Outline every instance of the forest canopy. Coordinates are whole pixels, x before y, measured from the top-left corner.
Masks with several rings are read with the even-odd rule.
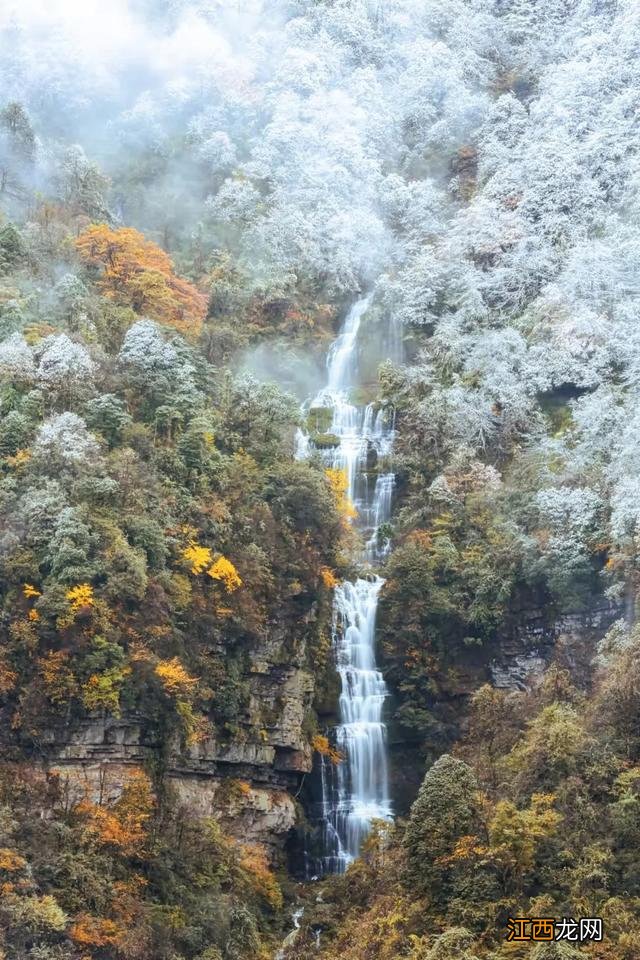
[[[635,960],[640,910],[636,611],[640,564],[640,263],[638,114],[640,11],[633,0],[119,0],[111,3],[24,0],[0,10],[0,959],[32,960],[243,960],[276,955],[299,897],[306,903],[300,931],[283,956],[351,960],[495,960],[511,957]],[[391,691],[386,719],[398,788],[396,824],[376,827],[361,860],[308,895],[293,884],[291,863],[215,816],[185,819],[168,775],[217,751],[227,765],[214,811],[259,811],[308,826],[301,783],[310,764],[344,762],[325,730],[337,697],[331,638],[331,593],[354,569],[354,515],[344,472],[295,455],[297,429],[329,449],[336,441],[321,413],[300,406],[323,382],[327,350],[350,306],[366,293],[371,307],[359,351],[366,374],[359,399],[394,424],[393,462],[367,465],[396,475],[392,518],[378,534],[388,545],[378,622],[379,663]],[[119,733],[131,721],[140,732],[114,795],[71,797],[50,766],[92,724]],[[540,945],[527,954],[504,944],[507,916],[604,916],[604,943]],[[554,637],[544,651],[516,648],[528,616]],[[393,333],[396,361],[375,365],[367,350],[385,328]]]

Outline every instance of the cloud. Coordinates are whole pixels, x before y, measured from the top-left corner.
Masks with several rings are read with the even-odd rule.
[[[3,37],[3,88],[11,96],[26,100],[38,113],[38,104],[49,102],[56,95],[76,104],[83,100],[87,105],[102,98],[117,100],[120,106],[133,103],[143,90],[193,84],[204,76],[228,76],[232,82],[247,83],[252,75],[252,64],[243,52],[263,4],[248,4],[243,14],[235,3],[216,5],[186,4],[176,19],[160,8],[152,14],[128,0],[73,0],[21,0],[7,3],[0,11],[0,33]]]

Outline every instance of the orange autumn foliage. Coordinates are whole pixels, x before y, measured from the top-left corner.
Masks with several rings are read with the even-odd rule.
[[[241,850],[240,866],[247,876],[248,881],[254,892],[263,898],[272,909],[277,910],[281,909],[283,904],[283,898],[280,886],[269,866],[266,852],[263,846],[256,844],[242,844]]]
[[[83,913],[76,920],[70,929],[69,934],[72,940],[78,945],[85,946],[103,947],[116,944],[121,933],[120,929],[114,921],[91,916]]]
[[[16,671],[10,668],[6,661],[0,659],[0,695],[6,694],[14,688],[18,679],[18,675]]]
[[[312,738],[311,745],[314,750],[321,755],[327,757],[333,765],[343,762],[343,755],[336,749],[332,747],[327,737],[322,735],[317,735]]]
[[[324,586],[328,589],[333,589],[338,585],[339,581],[332,570],[326,566],[320,568],[320,575]]]
[[[31,458],[31,454],[29,450],[25,449],[19,449],[14,456],[10,456],[6,457],[6,464],[10,467],[18,470],[29,462]]]
[[[68,934],[77,945],[85,947],[96,947],[115,946],[124,951],[128,934],[135,930],[144,914],[144,903],[140,898],[147,884],[145,878],[134,874],[129,880],[117,881],[112,885],[115,895],[110,907],[112,918],[102,918],[83,913],[77,916]]]
[[[486,856],[488,852],[488,848],[482,844],[477,836],[473,835],[464,835],[458,839],[450,853],[437,858],[437,863],[446,866],[450,866],[454,865],[458,862],[463,862],[472,861],[477,858]]]
[[[188,335],[197,335],[201,329],[206,310],[206,298],[189,282],[175,275],[172,260],[162,249],[133,228],[112,229],[105,225],[95,225],[90,227],[77,238],[76,247],[84,264],[102,269],[100,285],[105,295],[131,307],[137,312]]]
[[[85,820],[88,832],[100,846],[114,847],[126,856],[142,856],[147,835],[147,825],[154,808],[154,800],[149,777],[141,769],[132,773],[124,785],[121,796],[115,804],[109,808],[84,800],[76,805],[75,813]]]
[[[50,651],[38,661],[38,666],[45,694],[52,703],[61,704],[66,703],[77,693],[77,681],[69,666],[70,657],[67,651]]]
[[[0,848],[0,870],[8,872],[14,872],[23,870],[27,865],[27,861],[15,851],[8,848]]]
[[[147,879],[135,873],[128,880],[117,881],[113,884],[114,896],[111,905],[111,911],[114,917],[126,927],[130,928],[135,925],[144,909],[144,904],[141,898],[148,883]]]

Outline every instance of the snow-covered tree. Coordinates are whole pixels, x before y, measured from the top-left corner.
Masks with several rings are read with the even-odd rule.
[[[15,381],[25,384],[34,382],[36,371],[33,352],[21,334],[15,333],[0,343],[0,378],[9,381]]]
[[[34,445],[34,454],[45,470],[55,476],[56,472],[60,467],[71,468],[94,464],[100,453],[100,446],[94,435],[90,433],[84,420],[74,413],[65,412],[53,416],[44,422],[38,432]]]
[[[40,382],[55,392],[69,393],[92,382],[94,371],[94,365],[88,352],[81,344],[73,341],[65,334],[47,336],[39,345],[36,354],[38,358],[37,377]]]

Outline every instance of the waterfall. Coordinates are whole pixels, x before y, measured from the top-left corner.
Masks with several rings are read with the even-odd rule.
[[[328,467],[346,471],[349,498],[358,512],[354,521],[365,545],[361,554],[353,558],[361,563],[364,574],[353,582],[343,582],[334,591],[333,642],[341,686],[339,704],[340,722],[335,732],[336,744],[344,759],[336,767],[321,757],[323,855],[321,872],[343,872],[357,855],[374,819],[390,819],[385,728],[382,718],[387,687],[375,662],[375,625],[379,594],[384,581],[375,573],[375,564],[384,558],[390,548],[380,529],[390,518],[395,475],[390,472],[378,472],[373,490],[368,478],[373,466],[387,462],[392,450],[393,426],[385,412],[372,405],[360,406],[352,404],[353,389],[358,387],[358,338],[362,319],[370,306],[370,295],[353,304],[327,356],[327,385],[305,409],[307,413],[323,414],[325,443],[320,443],[307,433],[299,430],[296,455],[303,458],[316,450]],[[388,343],[398,342],[392,327]]]

